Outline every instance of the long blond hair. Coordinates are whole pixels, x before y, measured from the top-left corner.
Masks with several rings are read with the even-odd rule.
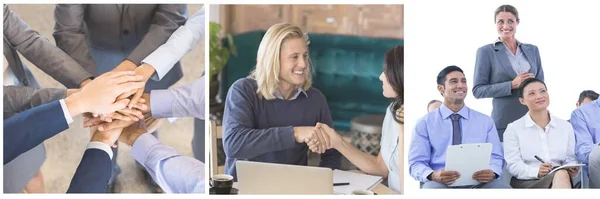
[[[258,88],[257,93],[259,96],[269,100],[275,99],[274,93],[277,91],[279,82],[280,82],[279,75],[281,65],[280,56],[282,44],[288,39],[301,38],[305,39],[307,46],[309,43],[308,36],[297,26],[286,23],[281,23],[271,26],[263,37],[259,46],[257,54],[257,63],[255,69],[251,72],[250,77],[257,81]],[[309,57],[307,61],[306,79],[302,87],[304,90],[308,90],[312,84],[311,63]]]

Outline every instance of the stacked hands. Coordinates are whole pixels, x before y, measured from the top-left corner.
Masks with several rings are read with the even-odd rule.
[[[144,88],[147,81],[154,72],[154,68],[148,65],[144,64],[138,68],[133,62],[126,60],[120,64],[112,71],[102,74],[92,81],[88,80],[82,83],[82,88],[77,91],[69,91],[65,102],[72,116],[83,114],[84,119],[83,123],[83,127],[90,127],[92,135],[91,141],[98,141],[103,142],[116,148],[115,141],[120,140],[130,145],[132,145],[136,138],[140,135],[146,132],[153,132],[159,127],[162,122],[151,117],[149,95],[144,93]]]
[[[306,143],[311,151],[317,153],[322,154],[327,150],[333,148],[337,149],[339,147],[344,143],[340,135],[327,125],[322,123],[317,123],[315,127],[308,126],[298,127],[294,127],[294,137],[298,143]]]

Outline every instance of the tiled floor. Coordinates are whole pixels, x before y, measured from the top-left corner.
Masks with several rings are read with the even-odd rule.
[[[57,193],[64,193],[68,186],[90,137],[87,129],[81,128],[81,117],[77,117],[72,125],[70,129],[46,141],[47,157],[46,161],[42,167],[44,178],[46,192]],[[160,133],[159,138],[163,143],[173,147],[185,155],[192,156],[191,142],[193,130],[193,119],[187,118],[182,118],[170,124],[163,125],[159,130]],[[149,191],[143,180],[142,174],[129,154],[130,147],[120,144],[120,150],[118,156],[118,162],[121,166],[122,172],[117,179],[120,185],[116,188],[119,192],[136,193],[150,192]],[[21,16],[33,29],[38,31],[54,43],[54,40],[51,34],[54,23],[53,13],[54,5],[9,5],[10,8]],[[184,77],[173,86],[179,86],[193,81],[199,78],[204,70],[204,43],[202,42],[195,49],[187,54],[182,60]],[[43,87],[64,87],[56,81],[35,67],[31,63],[26,61],[25,64],[27,64]],[[188,5],[190,15],[200,9],[201,5]]]

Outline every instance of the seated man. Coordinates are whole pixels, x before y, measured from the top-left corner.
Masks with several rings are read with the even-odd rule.
[[[578,160],[587,165],[586,166],[588,171],[589,181],[589,188],[600,188],[600,113],[600,100],[596,100],[589,103],[582,105],[571,113],[570,121],[575,133],[575,152]]]
[[[442,102],[438,100],[436,100],[434,99],[429,102],[427,106],[428,112],[431,112],[435,110],[441,106],[442,104]]]
[[[444,98],[444,102],[440,108],[429,113],[418,121],[414,129],[408,155],[409,171],[413,178],[421,182],[423,188],[511,188],[506,184],[497,178],[502,175],[503,159],[503,154],[501,145],[494,122],[490,117],[467,107],[464,102],[468,89],[463,70],[456,66],[448,66],[441,71],[437,77],[438,90]],[[445,170],[446,149],[451,145],[466,144],[469,143],[493,143],[490,165],[490,169],[475,172],[471,177],[482,184],[466,187],[449,187],[462,175],[472,175]]]
[[[599,94],[592,90],[585,90],[580,93],[578,101],[576,104],[576,107],[579,107],[583,105],[593,101],[599,98]]]

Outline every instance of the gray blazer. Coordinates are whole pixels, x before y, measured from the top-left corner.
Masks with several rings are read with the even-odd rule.
[[[84,4],[68,5],[58,4],[55,8],[55,23],[53,35],[56,41],[57,46],[71,56],[89,72],[98,75],[113,69],[116,65],[125,59],[131,60],[139,66],[143,59],[167,41],[170,36],[177,28],[185,23],[187,15],[187,6],[179,4],[135,4],[131,5],[123,4]],[[174,83],[182,77],[182,71],[178,61],[175,66],[159,82],[149,81],[147,87],[154,89],[166,88]]]
[[[472,90],[474,97],[478,99],[485,98],[493,98],[492,102],[493,106],[491,118],[493,118],[502,142],[504,130],[508,124],[518,119],[527,113],[528,109],[519,102],[517,89],[511,89],[511,82],[517,75],[513,69],[506,53],[508,49],[500,42],[483,46],[478,49],[476,59],[474,75],[474,85]],[[544,80],[544,75],[538,48],[534,45],[522,43],[520,46],[531,67],[529,72],[534,74],[537,79]]]
[[[3,47],[4,55],[7,60],[9,67],[13,72],[16,77],[23,86],[37,86],[35,79],[22,62],[17,52],[21,53],[25,58],[59,82],[69,88],[77,88],[82,81],[93,76],[85,70],[73,59],[37,32],[29,27],[18,15],[10,10],[7,5],[4,5],[4,24]]]
[[[3,86],[4,92],[4,105],[3,114],[5,119],[11,117],[11,116],[35,107],[41,105],[54,101],[66,98],[66,89],[54,88],[50,88],[36,89],[31,87],[19,86]]]

